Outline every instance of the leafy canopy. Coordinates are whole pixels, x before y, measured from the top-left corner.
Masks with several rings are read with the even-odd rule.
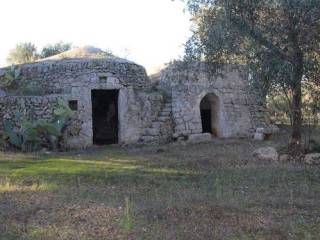
[[[71,43],[58,42],[54,44],[49,44],[45,46],[42,50],[40,56],[42,57],[40,58],[45,58],[56,55],[60,53],[64,52],[71,49],[72,45]]]
[[[7,58],[7,62],[10,64],[21,64],[25,63],[32,62],[38,59],[37,49],[35,45],[34,44],[29,42],[24,42],[26,43],[21,43],[17,44],[15,48],[10,51],[8,56]]]
[[[315,71],[319,72],[319,50],[320,28],[320,0],[188,0],[187,3],[189,9],[193,16],[193,35],[189,40],[186,46],[186,59],[193,59],[227,63],[235,63],[248,64],[255,75],[256,79],[262,80],[263,84],[272,85],[280,84],[283,85],[292,85],[297,79],[294,75],[294,71],[297,66],[302,64],[304,71],[303,73],[305,77],[314,77]]]
[[[37,52],[37,48],[33,43],[27,42],[23,42],[25,43],[20,43],[15,46],[15,48],[10,51],[6,61],[10,64],[21,64],[35,61],[41,58],[46,58],[66,51],[71,49],[72,45],[71,43],[59,42],[52,44],[47,44],[40,52],[40,53]]]

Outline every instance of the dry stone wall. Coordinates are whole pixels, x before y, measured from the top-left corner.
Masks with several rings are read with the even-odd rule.
[[[49,96],[9,96],[0,98],[0,119],[4,120],[5,119],[10,120],[15,126],[19,126],[17,122],[20,117],[24,119],[29,120],[43,119],[48,120],[52,119],[54,109],[55,109],[59,101],[66,99],[66,95],[53,95]],[[3,126],[3,121],[0,121],[0,130]]]

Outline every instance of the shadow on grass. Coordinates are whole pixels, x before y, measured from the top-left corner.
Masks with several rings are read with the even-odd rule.
[[[125,151],[116,147],[112,147],[107,149],[103,148],[94,151],[90,150],[85,152],[61,153],[45,155],[31,155],[11,154],[4,156],[0,162],[0,182],[10,182],[14,184],[38,184],[44,182],[53,185],[62,185],[79,186],[83,184],[116,185],[128,187],[139,185],[153,186],[155,187],[174,183],[180,185],[192,186],[203,188],[208,192],[219,180],[219,185],[227,188],[256,190],[260,188],[275,189],[290,185],[290,188],[297,184],[303,183],[307,186],[318,183],[320,178],[320,169],[302,166],[280,165],[244,165],[240,167],[231,165],[226,161],[221,163],[216,163],[220,154],[216,153],[212,158],[208,158],[209,154],[202,159],[177,158],[178,152],[159,154],[129,154]],[[229,154],[223,158],[230,158]]]
[[[23,156],[18,154],[14,158],[14,154],[10,154],[6,159],[0,160],[0,182],[16,184],[26,184],[30,185],[42,182],[58,185],[78,186],[84,184],[115,185],[122,185],[127,187],[131,185],[145,184],[146,183],[151,184],[157,182],[175,180],[180,178],[185,179],[198,176],[190,171],[180,170],[174,168],[156,167],[151,167],[146,158],[130,156],[120,151],[114,151],[113,149],[88,153],[45,155],[34,155],[34,158],[30,155]]]

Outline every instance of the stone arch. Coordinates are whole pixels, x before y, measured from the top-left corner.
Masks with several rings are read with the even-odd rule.
[[[212,93],[208,93],[204,96],[203,96],[200,102],[200,111],[202,127],[202,132],[205,133],[210,133],[214,136],[219,137],[223,137],[222,116],[221,101],[219,97],[216,94]]]

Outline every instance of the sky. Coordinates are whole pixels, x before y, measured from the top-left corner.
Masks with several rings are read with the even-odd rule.
[[[70,42],[75,46],[91,45],[103,49],[109,49],[116,55],[126,58],[146,67],[149,73],[168,62],[183,56],[184,44],[190,35],[190,16],[184,9],[184,4],[179,0],[60,0],[0,0],[0,7],[1,11],[0,18],[1,25],[0,50],[0,65],[5,67],[7,54],[18,42],[32,42],[40,49],[48,43],[54,43],[59,41]]]

